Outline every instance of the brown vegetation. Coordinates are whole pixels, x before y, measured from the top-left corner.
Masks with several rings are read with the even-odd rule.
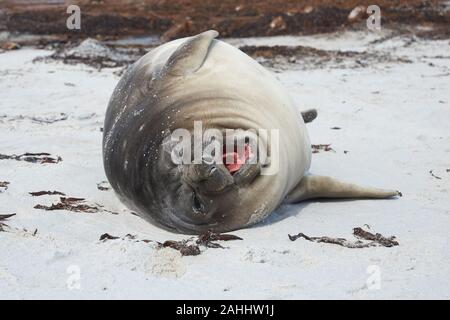
[[[80,31],[71,31],[66,28],[66,20],[68,16],[66,12],[68,1],[19,1],[5,0],[0,5],[0,30],[27,32],[39,34],[57,34],[69,37],[87,36],[160,35],[166,40],[196,33],[209,29],[216,29],[224,36],[254,36],[288,34],[307,34],[333,31],[348,27],[363,26],[365,13],[356,18],[349,19],[350,12],[358,6],[366,7],[374,1],[362,0],[342,0],[338,1],[324,0],[307,1],[301,0],[257,0],[249,2],[241,0],[218,1],[214,0],[145,0],[139,1],[123,0],[90,0],[70,1],[70,3],[79,5],[82,13],[82,26]],[[450,17],[450,10],[444,10],[440,0],[427,1],[417,0],[378,0],[377,4],[382,8],[382,24],[402,23],[411,24],[434,24],[443,25],[448,24]]]

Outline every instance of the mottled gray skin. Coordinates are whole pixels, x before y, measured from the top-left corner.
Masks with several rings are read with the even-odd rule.
[[[145,219],[168,229],[186,233],[199,233],[209,230],[221,232],[242,228],[264,219],[286,199],[291,203],[315,197],[390,197],[399,194],[394,191],[364,188],[338,182],[330,178],[306,176],[311,160],[310,144],[304,121],[290,99],[288,94],[274,76],[255,61],[239,50],[223,42],[214,39],[218,34],[214,31],[208,31],[196,36],[177,40],[167,43],[149,52],[128,69],[119,82],[110,100],[105,119],[103,146],[104,168],[109,181],[121,200]],[[167,143],[168,134],[179,127],[192,130],[195,120],[203,121],[203,128],[255,130],[262,128],[279,130],[280,140],[277,159],[271,159],[271,164],[279,167],[275,175],[260,175],[260,164],[245,165],[234,175],[230,174],[223,164],[195,164],[175,165],[170,157],[171,145]]]

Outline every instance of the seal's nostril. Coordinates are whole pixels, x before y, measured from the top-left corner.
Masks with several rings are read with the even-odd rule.
[[[204,207],[200,200],[198,198],[194,192],[193,195],[193,209],[196,214],[205,214],[204,211]]]

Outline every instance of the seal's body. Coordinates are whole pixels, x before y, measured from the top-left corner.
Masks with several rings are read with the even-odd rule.
[[[112,187],[124,202],[143,217],[162,226],[182,232],[198,233],[210,230],[221,232],[245,227],[263,219],[284,201],[295,202],[312,197],[391,197],[399,194],[395,191],[387,191],[340,183],[330,178],[307,176],[311,160],[311,147],[305,124],[285,90],[273,75],[241,51],[221,41],[215,40],[218,32],[208,31],[193,37],[179,39],[162,45],[145,55],[127,70],[114,91],[107,110],[104,128],[103,153],[105,170]],[[276,152],[276,157],[270,156],[270,167],[276,168],[276,174],[261,174],[261,163],[245,163],[235,172],[230,172],[224,164],[207,162],[199,164],[176,164],[171,157],[174,149],[167,135],[180,128],[194,132],[194,121],[200,121],[204,129],[216,129],[223,132],[229,129],[247,130],[274,129],[279,133],[277,148],[269,147],[269,153]],[[268,142],[269,137],[259,135],[259,139]]]

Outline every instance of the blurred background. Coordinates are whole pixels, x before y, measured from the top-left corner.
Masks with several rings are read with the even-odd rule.
[[[62,41],[75,37],[87,37],[108,38],[125,36],[150,35],[156,36],[165,41],[175,38],[198,33],[207,29],[217,29],[223,37],[238,37],[284,35],[289,34],[311,34],[351,29],[365,28],[367,15],[366,7],[370,5],[378,5],[382,13],[382,25],[394,28],[398,25],[406,25],[427,27],[421,32],[434,37],[448,35],[450,18],[450,1],[398,0],[316,0],[312,1],[296,0],[256,0],[252,1],[234,0],[140,0],[136,1],[126,0],[89,0],[73,1],[51,0],[2,0],[0,4],[0,32],[17,32],[57,36]],[[65,22],[68,16],[66,9],[69,4],[76,4],[81,8],[82,26],[81,30],[67,30]],[[433,25],[433,31],[428,30]]]

